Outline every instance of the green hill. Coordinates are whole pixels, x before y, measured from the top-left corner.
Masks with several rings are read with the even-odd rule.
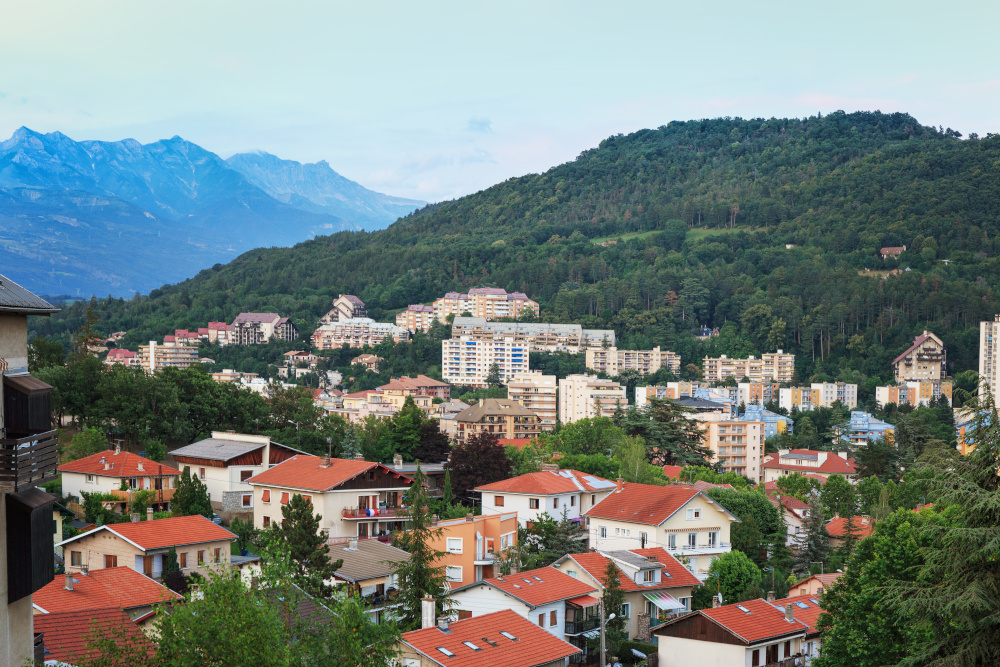
[[[746,355],[782,348],[796,352],[799,378],[826,377],[863,382],[871,376],[892,377],[887,365],[925,327],[944,336],[953,372],[976,367],[979,321],[1000,312],[996,294],[1000,217],[1000,136],[962,138],[958,132],[922,126],[908,114],[840,113],[804,119],[722,119],[682,122],[609,138],[572,161],[540,174],[511,179],[459,200],[425,207],[377,233],[337,233],[288,248],[257,249],[182,282],[130,300],[99,300],[102,331],[128,330],[131,344],[212,320],[230,320],[242,310],[287,313],[306,334],[338,293],[359,294],[375,319],[387,319],[410,303],[428,302],[447,291],[485,285],[523,291],[542,303],[542,320],[615,328],[624,347],[662,346],[682,353],[686,364],[708,354]],[[85,305],[77,302],[52,319],[34,321],[35,332],[64,337],[81,324]],[[701,323],[723,328],[723,335],[706,343],[694,339],[690,330]],[[899,260],[881,260],[880,246],[908,246]],[[910,268],[894,275],[873,272]]]

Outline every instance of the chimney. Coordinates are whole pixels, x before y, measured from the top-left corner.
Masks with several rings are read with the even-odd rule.
[[[544,463],[540,465],[540,470],[543,471],[558,472],[560,469],[559,465],[555,463]]]
[[[331,465],[331,457],[324,455],[321,458],[320,468],[329,468]]]
[[[437,514],[433,514],[431,518],[431,523],[436,526],[438,524],[439,518]]]
[[[720,597],[721,597],[721,593],[717,594],[712,597],[712,608],[716,608],[721,606],[721,602]]]
[[[120,442],[116,442],[115,446],[115,450],[114,454],[116,455],[120,454],[121,450],[121,444]]]
[[[775,592],[773,591],[768,591],[767,596],[767,602],[772,603],[774,603],[776,598],[775,596]]]
[[[363,461],[364,459],[363,455],[361,453],[357,453],[356,455],[355,453],[354,459],[357,461]]]
[[[421,599],[421,629],[426,629],[435,626],[436,603],[435,599],[432,597],[425,597]]]
[[[132,513],[131,516],[131,522],[139,522],[141,517],[139,513]]]
[[[401,455],[397,453],[397,454],[394,455],[393,460],[393,465],[396,467],[401,467],[403,464],[403,459]]]
[[[438,617],[437,626],[440,631],[445,632],[449,632],[449,619],[447,615],[443,615]]]
[[[79,573],[83,576],[88,576],[89,574],[89,565],[84,564],[80,566],[80,571]]]
[[[616,493],[620,493],[622,491],[623,487],[623,479],[620,475],[616,481]]]
[[[793,605],[789,603],[785,605],[785,620],[790,623],[795,621],[793,610]]]
[[[73,591],[73,574],[70,572],[65,572],[65,584],[64,588],[68,591]]]
[[[474,513],[469,512],[471,513],[467,513],[466,518],[466,522],[470,522],[474,521]]]
[[[104,462],[104,468],[102,468],[106,471],[110,469],[110,465],[108,462]]]
[[[348,550],[353,551],[358,550],[358,537],[351,537],[348,541]]]
[[[137,465],[137,469],[138,471],[142,471],[144,470],[143,465],[140,461]]]
[[[154,511],[153,507],[148,507],[146,511],[146,517],[147,521],[151,521],[154,520]]]

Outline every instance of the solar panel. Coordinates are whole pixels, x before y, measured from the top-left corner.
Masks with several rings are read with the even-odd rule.
[[[811,602],[819,606],[820,603],[814,598],[810,598],[810,602]]]

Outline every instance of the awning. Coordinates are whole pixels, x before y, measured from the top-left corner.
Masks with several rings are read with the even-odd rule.
[[[598,636],[600,633],[600,628],[595,628],[595,629],[582,633],[581,637],[582,636],[589,639]]]
[[[4,376],[4,384],[26,395],[30,395],[37,392],[48,392],[52,390],[52,387],[46,383],[30,375],[25,374],[16,376]]]
[[[671,610],[682,610],[686,607],[668,594],[664,592],[651,592],[643,594],[644,598],[654,604],[658,609],[666,611]]]
[[[567,600],[567,603],[574,605],[581,608],[586,608],[599,605],[601,600],[588,595],[585,595]]]

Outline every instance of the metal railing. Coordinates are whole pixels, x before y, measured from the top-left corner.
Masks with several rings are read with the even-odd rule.
[[[574,635],[583,633],[596,628],[599,626],[599,618],[595,617],[581,620],[571,621],[566,621],[564,634],[569,635]]]
[[[57,478],[58,452],[58,432],[53,430],[20,438],[8,438],[0,439],[0,484],[13,485],[15,493],[27,488],[33,487]]]
[[[411,509],[404,507],[399,507],[397,508],[373,508],[369,509],[357,508],[343,508],[342,513],[343,518],[381,518],[385,517],[389,518],[406,517]]]

